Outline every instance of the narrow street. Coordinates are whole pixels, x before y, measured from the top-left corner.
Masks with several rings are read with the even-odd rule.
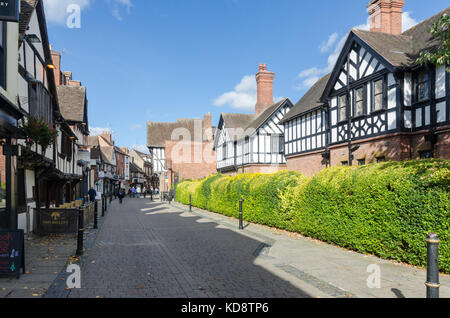
[[[309,294],[293,284],[302,284],[294,279],[290,282],[279,276],[274,274],[265,268],[255,264],[255,253],[261,242],[239,234],[213,222],[204,222],[194,215],[158,202],[152,202],[147,199],[126,199],[121,207],[117,201],[113,203],[93,246],[89,253],[81,274],[81,289],[73,289],[69,297],[207,297],[309,297]]]

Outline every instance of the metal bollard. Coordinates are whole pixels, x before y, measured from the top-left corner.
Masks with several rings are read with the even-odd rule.
[[[78,210],[79,213],[78,218],[78,229],[77,246],[76,255],[79,256],[83,254],[83,249],[84,229],[84,214],[83,207],[80,207]]]
[[[112,192],[110,195],[110,199],[109,203],[111,204],[113,195],[112,196]]]
[[[439,290],[440,286],[439,279],[439,245],[440,241],[438,235],[434,233],[429,233],[426,239],[427,245],[427,280],[425,284],[426,286],[426,290],[427,298],[439,298]]]
[[[98,201],[96,200],[94,204],[95,204],[94,209],[94,227],[92,228],[97,229],[98,229]]]
[[[191,195],[190,193],[189,198],[189,210],[191,213],[192,209],[191,196]]]
[[[242,209],[243,202],[242,198],[240,198],[239,203],[239,229],[242,230],[244,229],[243,224],[243,207]]]
[[[151,197],[151,201],[153,201],[153,191],[150,192]]]
[[[101,197],[102,207],[102,217],[106,216],[105,215],[105,209],[104,200],[104,196],[102,193]]]

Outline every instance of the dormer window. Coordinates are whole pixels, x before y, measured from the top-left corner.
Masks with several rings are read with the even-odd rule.
[[[421,102],[429,99],[430,93],[430,77],[427,71],[420,71],[415,78],[414,86],[415,94],[415,102]]]

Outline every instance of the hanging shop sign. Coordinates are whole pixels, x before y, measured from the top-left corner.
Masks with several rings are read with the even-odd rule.
[[[19,22],[19,0],[0,0],[0,21],[17,22]]]

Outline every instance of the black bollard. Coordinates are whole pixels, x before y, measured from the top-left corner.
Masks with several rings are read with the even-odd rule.
[[[192,209],[191,196],[191,195],[190,193],[189,198],[189,210],[191,213]]]
[[[150,192],[151,197],[151,201],[153,201],[153,191]]]
[[[105,213],[107,211],[108,207],[108,203],[107,202],[108,200],[105,194],[104,200],[105,208]]]
[[[84,211],[83,207],[80,207],[78,210],[79,215],[78,216],[78,228],[77,247],[76,254],[77,256],[81,256],[83,253],[83,249],[84,229]]]
[[[242,206],[243,202],[242,198],[240,198],[239,203],[239,229],[242,230],[244,229],[243,224],[243,210]]]
[[[439,254],[438,250],[440,241],[438,235],[434,233],[429,233],[426,240],[427,244],[427,280],[425,284],[426,286],[426,290],[427,298],[439,298],[439,290],[440,286],[439,279]]]
[[[99,201],[95,200],[94,213],[94,227],[92,228],[97,229],[98,229],[98,202]]]
[[[106,216],[105,215],[105,209],[104,200],[104,196],[102,193],[101,197],[102,207],[102,217]]]
[[[112,196],[112,192],[110,195],[110,199],[109,203],[111,204],[113,195]]]

